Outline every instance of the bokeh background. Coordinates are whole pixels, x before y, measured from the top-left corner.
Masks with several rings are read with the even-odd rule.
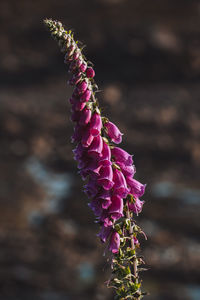
[[[62,55],[42,23],[42,18],[49,17],[60,20],[69,28],[75,30],[77,38],[86,44],[85,54],[95,65],[97,83],[102,91],[98,96],[105,115],[118,124],[124,134],[123,147],[133,155],[137,170],[136,178],[147,185],[144,210],[138,221],[148,236],[148,241],[141,240],[143,252],[149,271],[142,274],[144,289],[150,292],[149,300],[200,300],[200,117],[200,2],[196,0],[62,0],[31,0],[0,0],[0,118],[1,130],[0,163],[0,300],[106,300],[113,299],[112,291],[106,288],[104,282],[109,278],[109,269],[103,247],[96,236],[99,227],[94,223],[94,217],[87,205],[88,200],[82,191],[82,185],[72,154],[73,146],[70,141],[73,126],[69,119],[70,111],[68,99],[73,90],[66,85],[69,77]]]

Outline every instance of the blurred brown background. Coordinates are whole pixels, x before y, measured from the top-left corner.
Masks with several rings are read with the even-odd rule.
[[[49,17],[60,20],[76,32],[76,37],[87,45],[85,52],[87,56],[95,65],[97,83],[103,91],[98,96],[105,115],[118,124],[124,134],[123,147],[134,155],[137,169],[136,178],[147,184],[147,192],[143,198],[146,202],[142,215],[137,219],[149,237],[148,241],[141,241],[143,252],[149,271],[143,274],[144,288],[152,294],[144,299],[154,300],[169,299],[200,300],[200,209],[200,85],[200,1],[190,0],[64,0],[34,1],[26,0],[0,1],[0,113],[1,131],[0,164],[1,205],[0,214],[0,300],[83,300],[87,299],[102,300],[113,299],[112,291],[105,288],[104,282],[109,278],[109,268],[103,255],[103,247],[96,236],[99,227],[94,223],[94,217],[87,205],[87,200],[82,191],[82,186],[72,154],[73,145],[69,142],[73,125],[69,120],[70,108],[67,100],[73,90],[65,84],[69,78],[60,50],[43,27],[42,18]]]

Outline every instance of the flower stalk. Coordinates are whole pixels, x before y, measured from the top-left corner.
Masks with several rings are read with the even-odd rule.
[[[112,275],[107,285],[114,288],[116,292],[115,299],[133,299],[137,300],[141,299],[145,294],[141,289],[141,281],[138,274],[142,270],[141,266],[145,263],[138,253],[139,245],[138,236],[143,234],[146,237],[142,230],[136,223],[135,217],[141,212],[144,202],[139,199],[144,193],[145,189],[145,185],[134,179],[135,169],[131,155],[121,148],[116,146],[122,142],[122,134],[116,125],[108,120],[106,117],[102,116],[96,96],[98,89],[94,79],[95,73],[91,63],[86,58],[82,52],[83,48],[79,42],[74,40],[72,31],[66,31],[61,23],[47,18],[44,22],[51,33],[52,37],[57,41],[62,53],[64,53],[64,61],[68,66],[69,71],[72,75],[68,83],[74,87],[72,96],[69,100],[72,106],[71,113],[71,120],[75,123],[74,132],[71,139],[77,145],[73,151],[74,158],[77,162],[80,175],[85,182],[84,191],[90,200],[89,206],[93,211],[100,226],[100,231],[98,235],[102,242],[107,244],[106,248],[111,254],[111,259]]]

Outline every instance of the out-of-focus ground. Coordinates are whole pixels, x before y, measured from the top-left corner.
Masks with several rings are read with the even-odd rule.
[[[94,222],[94,217],[87,205],[88,201],[82,191],[82,186],[72,154],[73,146],[70,142],[73,124],[69,121],[70,111],[68,99],[73,90],[65,84],[69,77],[61,55],[56,44],[45,30],[42,23],[44,16],[59,19],[76,32],[76,37],[87,45],[85,52],[88,58],[95,63],[96,80],[103,91],[98,96],[105,115],[118,124],[124,134],[123,147],[134,155],[137,172],[136,178],[147,184],[144,209],[138,221],[148,236],[148,241],[141,240],[142,249],[149,271],[143,274],[144,288],[150,292],[149,300],[200,300],[200,130],[200,2],[193,0],[159,1],[127,0],[84,0],[34,1],[26,0],[12,1],[0,0],[0,120],[1,126],[0,171],[0,300],[83,300],[87,299],[102,300],[113,299],[113,293],[103,285],[109,276],[109,267],[97,237],[98,227]]]

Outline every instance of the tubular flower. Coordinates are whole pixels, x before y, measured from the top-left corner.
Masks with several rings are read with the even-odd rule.
[[[117,144],[120,144],[122,141],[122,134],[116,125],[109,121],[104,124],[104,125],[107,131],[107,134],[111,140],[113,142]]]
[[[84,191],[90,200],[89,206],[93,211],[101,228],[98,235],[101,241],[108,244],[107,248],[112,254],[113,275],[110,281],[110,286],[114,286],[117,291],[117,299],[141,299],[144,294],[141,290],[141,285],[138,275],[138,266],[142,263],[141,259],[137,257],[136,248],[140,246],[136,235],[143,232],[136,224],[134,214],[136,215],[141,212],[144,201],[138,199],[144,194],[145,186],[133,178],[135,174],[135,167],[133,163],[132,155],[116,145],[122,143],[122,134],[116,125],[101,115],[95,92],[97,87],[94,80],[95,74],[94,70],[89,64],[79,47],[79,43],[74,40],[72,33],[65,30],[60,22],[49,20],[45,20],[44,22],[59,45],[64,55],[64,61],[68,66],[71,77],[68,82],[74,88],[72,96],[69,100],[71,107],[71,119],[74,124],[74,132],[71,139],[77,145],[73,151],[74,158],[77,162],[80,175],[87,182],[84,186]]]

